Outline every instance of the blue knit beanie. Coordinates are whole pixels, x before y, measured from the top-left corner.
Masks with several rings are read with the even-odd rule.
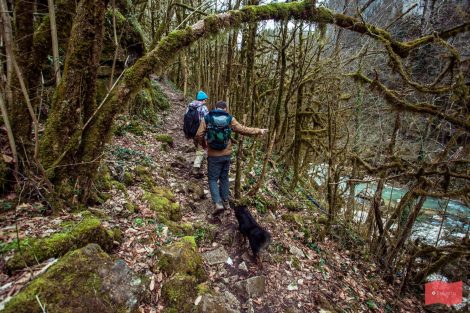
[[[202,90],[198,92],[197,95],[196,99],[199,101],[202,101],[208,99],[208,98],[207,94],[203,91]]]

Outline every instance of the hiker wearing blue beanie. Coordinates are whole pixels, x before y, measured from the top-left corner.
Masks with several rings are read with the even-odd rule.
[[[196,153],[195,158],[193,164],[193,175],[200,179],[203,175],[201,169],[202,163],[204,159],[205,151],[200,144],[194,140],[196,133],[201,121],[209,111],[206,105],[206,101],[208,98],[207,94],[201,90],[196,94],[196,99],[189,104],[184,116],[184,123],[183,128],[185,135],[187,139],[193,139],[196,149]]]
[[[203,91],[202,90],[198,92],[197,95],[196,100],[199,101],[203,101],[207,99],[208,99],[208,98],[207,94]]]

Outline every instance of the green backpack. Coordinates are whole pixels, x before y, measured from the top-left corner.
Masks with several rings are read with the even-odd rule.
[[[233,117],[225,111],[221,110],[213,110],[208,113],[205,117],[205,122],[207,127],[206,134],[206,140],[210,148],[217,150],[222,150],[226,149],[230,140],[232,131],[230,125]]]

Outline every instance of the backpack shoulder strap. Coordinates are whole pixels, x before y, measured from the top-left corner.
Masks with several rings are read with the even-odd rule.
[[[213,120],[212,111],[209,112],[209,113],[204,116],[204,120],[206,124],[207,127],[211,122]]]

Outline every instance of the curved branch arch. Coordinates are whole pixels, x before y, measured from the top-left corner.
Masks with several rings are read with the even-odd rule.
[[[138,90],[142,81],[152,73],[160,72],[169,65],[178,52],[194,43],[199,39],[220,33],[225,29],[235,28],[244,23],[271,20],[303,20],[308,22],[333,25],[378,39],[388,42],[394,53],[401,57],[406,57],[411,50],[434,40],[434,35],[429,35],[407,42],[395,41],[389,32],[375,26],[368,24],[357,18],[333,12],[325,7],[315,7],[315,1],[304,0],[300,2],[276,3],[258,6],[246,6],[239,10],[233,10],[218,14],[208,16],[191,26],[184,29],[174,31],[160,41],[155,48],[142,57],[131,67],[124,72],[121,81],[105,101],[92,116],[92,120],[88,121],[85,128],[81,130],[82,139],[76,151],[91,151],[84,158],[84,162],[99,159],[105,144],[111,138],[111,128],[115,115],[122,111],[132,97]],[[437,35],[445,39],[470,29],[470,23],[466,23]]]
[[[142,80],[152,73],[159,72],[166,67],[179,51],[189,46],[202,38],[217,34],[226,29],[235,28],[244,23],[271,20],[277,21],[286,19],[301,20],[315,23],[330,24],[352,31],[370,36],[375,39],[379,38],[388,42],[394,53],[401,57],[406,57],[410,51],[418,47],[431,42],[436,38],[435,34],[425,36],[406,42],[394,40],[389,32],[370,24],[365,23],[357,18],[334,12],[324,7],[315,7],[310,0],[305,0],[300,2],[282,3],[276,3],[258,6],[246,6],[239,10],[233,10],[215,15],[211,15],[184,29],[174,31],[160,41],[154,49],[141,58],[125,72],[122,81],[104,106],[110,108],[113,113],[125,104],[137,90]],[[470,30],[470,21],[461,25],[440,33],[437,37],[445,39]]]

